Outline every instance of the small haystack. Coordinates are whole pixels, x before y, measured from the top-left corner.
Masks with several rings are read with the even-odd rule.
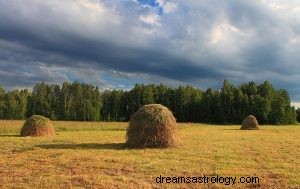
[[[253,115],[249,115],[243,122],[241,128],[239,129],[244,130],[257,130],[259,129],[259,125],[257,120]]]
[[[179,143],[176,120],[171,111],[166,107],[159,104],[148,104],[150,105],[145,105],[141,108],[131,117],[128,129],[127,130],[127,136],[126,134],[127,139],[126,143],[128,147],[135,148],[164,148],[177,146]]]
[[[20,134],[20,136],[30,136],[34,137],[45,136],[51,136],[55,135],[55,131],[49,119],[45,117],[38,115],[34,115],[27,119],[22,128]]]

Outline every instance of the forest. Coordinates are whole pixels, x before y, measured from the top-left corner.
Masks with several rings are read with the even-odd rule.
[[[131,115],[135,112],[142,106],[146,104],[157,103],[164,105],[170,109],[179,122],[195,122],[225,124],[240,124],[247,115],[253,115],[257,118],[260,124],[291,124],[296,122],[300,117],[300,110],[296,110],[291,104],[291,100],[287,91],[282,89],[276,90],[270,82],[266,81],[260,85],[254,82],[244,83],[236,87],[226,80],[224,80],[222,88],[218,90],[210,88],[206,90],[202,90],[188,85],[174,88],[161,84],[157,85],[153,84],[137,84],[130,90],[110,90],[100,91],[97,87],[90,84],[75,82],[65,82],[61,85],[49,84],[42,82],[35,85],[32,91],[25,90],[27,89],[6,91],[0,86],[0,119],[24,119],[34,114],[42,115],[54,120],[95,121],[128,121]]]

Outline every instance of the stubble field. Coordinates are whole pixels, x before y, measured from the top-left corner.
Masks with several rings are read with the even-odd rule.
[[[239,130],[240,126],[226,126],[195,124],[179,124],[179,134],[182,143],[178,148],[160,149],[125,149],[124,144],[128,123],[88,122],[53,122],[57,135],[53,137],[34,138],[17,136],[24,121],[1,121],[0,123],[0,188],[216,188],[233,187],[231,182],[229,186],[224,183],[172,183],[156,183],[163,177],[213,177],[237,177],[235,188],[252,188],[256,187],[265,188],[300,188],[300,126],[261,126],[261,130],[253,131]],[[259,183],[237,183],[241,177],[259,177]]]

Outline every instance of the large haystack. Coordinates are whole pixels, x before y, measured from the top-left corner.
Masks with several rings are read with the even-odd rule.
[[[257,130],[259,129],[259,125],[257,120],[254,116],[250,115],[243,121],[241,128],[239,129],[244,130]]]
[[[34,137],[43,136],[51,136],[55,135],[55,131],[49,119],[39,115],[34,115],[27,119],[22,128],[20,134],[22,136],[30,136]]]
[[[128,147],[137,148],[163,148],[172,147],[178,145],[179,143],[176,120],[171,111],[167,108],[159,104],[148,104],[150,105],[145,105],[141,108],[131,117],[128,129],[127,130],[127,136],[126,134],[127,139],[126,143]]]

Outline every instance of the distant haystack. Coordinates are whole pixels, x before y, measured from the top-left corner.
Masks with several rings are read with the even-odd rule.
[[[259,129],[259,125],[257,120],[254,116],[250,115],[243,121],[241,128],[239,129],[244,130],[257,130]]]
[[[159,104],[148,104],[150,105],[145,105],[141,108],[131,117],[128,129],[127,130],[127,139],[126,143],[128,147],[137,148],[163,148],[172,147],[178,145],[179,143],[176,120],[171,111],[166,107]]]
[[[45,117],[38,115],[34,115],[27,119],[22,128],[20,134],[22,136],[30,136],[34,137],[45,136],[51,136],[55,135],[55,131],[49,119]]]

